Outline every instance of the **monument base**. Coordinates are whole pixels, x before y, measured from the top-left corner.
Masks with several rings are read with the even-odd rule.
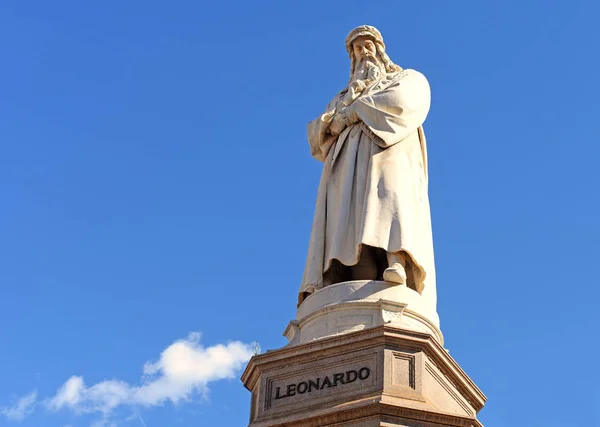
[[[290,346],[306,343],[315,340],[388,324],[404,329],[431,334],[443,346],[443,337],[439,327],[439,320],[435,309],[430,306],[420,294],[404,285],[397,285],[382,281],[359,280],[340,283],[324,287],[308,297],[298,307],[296,318],[289,324],[284,332]]]
[[[393,426],[415,427],[444,426],[478,427],[482,426],[475,416],[485,403],[485,397],[432,334],[399,328],[389,323],[379,326],[311,341],[254,356],[249,363],[242,377],[245,387],[252,392],[250,427],[281,427],[352,426],[358,427]]]

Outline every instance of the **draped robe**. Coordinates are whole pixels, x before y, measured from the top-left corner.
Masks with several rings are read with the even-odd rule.
[[[328,132],[335,108],[345,91],[335,96],[321,116],[309,123],[307,129],[311,154],[324,165],[318,192],[315,214],[306,265],[299,295],[299,304],[307,296],[324,286],[323,277],[335,259],[345,266],[357,265],[364,244],[390,252],[404,251],[407,256],[407,269],[412,271],[412,283],[406,283],[427,298],[435,307],[435,277],[427,175],[427,153],[422,125],[430,108],[430,89],[426,77],[414,70],[405,70],[385,75],[369,88],[347,108],[350,115],[357,121],[344,129],[338,137]]]

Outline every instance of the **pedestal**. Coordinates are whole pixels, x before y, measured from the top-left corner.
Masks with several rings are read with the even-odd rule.
[[[393,288],[383,282],[351,282],[325,288],[311,296],[299,307],[297,319],[285,330],[291,344],[283,348],[252,357],[242,377],[243,383],[252,394],[250,427],[290,427],[343,426],[366,427],[382,426],[427,427],[457,426],[470,427],[482,426],[475,416],[485,403],[485,397],[444,348],[441,334],[435,323],[420,314],[419,298],[416,292],[398,287]],[[402,293],[403,303],[396,298]],[[395,301],[386,299],[393,296]]]
[[[289,346],[386,324],[391,324],[397,327],[431,334],[443,346],[443,337],[439,327],[439,321],[437,313],[429,300],[423,298],[420,294],[404,285],[397,285],[382,281],[370,281],[364,280],[344,282],[322,288],[304,300],[297,310],[296,320],[291,321],[284,333],[289,341]]]

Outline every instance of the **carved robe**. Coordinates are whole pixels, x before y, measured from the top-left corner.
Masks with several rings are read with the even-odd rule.
[[[337,137],[327,132],[337,103],[343,95],[344,90],[332,100],[323,114],[307,126],[311,155],[324,163],[317,199],[316,208],[306,265],[299,296],[299,301],[324,286],[324,275],[336,260],[347,267],[357,264],[364,245],[392,252],[404,251],[407,256],[407,274],[410,270],[408,286],[425,296],[431,296],[427,300],[435,306],[435,278],[427,174],[427,157],[424,133],[421,127],[428,113],[430,105],[430,89],[426,77],[414,70],[405,70],[388,74],[368,89],[347,108],[358,121],[347,128]]]

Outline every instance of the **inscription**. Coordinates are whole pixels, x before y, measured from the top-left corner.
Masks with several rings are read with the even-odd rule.
[[[286,386],[276,387],[275,394],[275,399],[282,399],[300,394],[310,393],[317,390],[322,390],[325,388],[337,387],[339,385],[349,384],[358,381],[363,381],[369,378],[371,374],[369,367],[364,367],[357,370],[349,370],[344,372],[336,373],[330,376],[320,377],[316,378],[289,384]]]

